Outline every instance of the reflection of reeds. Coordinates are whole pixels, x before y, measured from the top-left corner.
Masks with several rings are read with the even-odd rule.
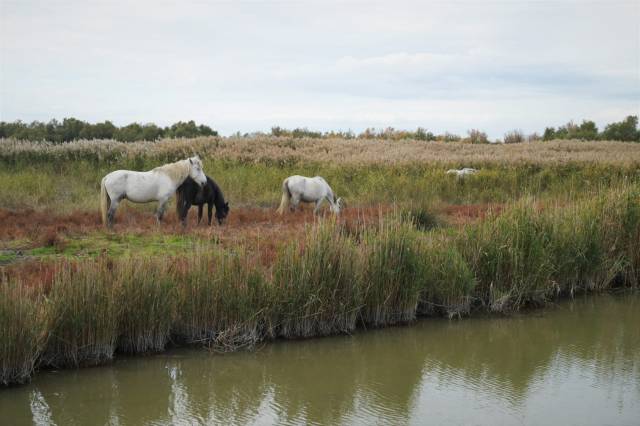
[[[176,342],[200,343],[221,350],[232,350],[275,337],[304,337],[353,331],[359,318],[364,325],[383,326],[412,320],[418,314],[460,316],[475,308],[498,312],[513,311],[530,304],[543,304],[559,295],[601,290],[614,286],[638,287],[639,282],[640,188],[630,185],[589,200],[554,209],[543,209],[533,200],[523,200],[499,214],[460,229],[438,229],[422,232],[398,213],[376,223],[354,229],[334,223],[334,218],[320,220],[308,229],[302,245],[294,244],[281,250],[272,265],[264,265],[240,249],[212,253],[200,248],[179,257],[158,257],[143,261],[135,257],[59,263],[50,285],[26,285],[4,280],[0,289],[0,351],[2,358],[1,376],[3,384],[28,379],[35,362],[44,365],[77,365],[101,363],[110,359],[116,349],[133,353],[163,349],[171,334]]]

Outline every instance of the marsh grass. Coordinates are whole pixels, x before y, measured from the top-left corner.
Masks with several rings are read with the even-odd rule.
[[[294,338],[351,332],[358,326],[385,326],[411,321],[418,315],[463,316],[475,310],[506,313],[531,305],[542,305],[562,295],[604,290],[613,286],[638,287],[640,256],[640,189],[636,183],[601,192],[595,197],[557,205],[543,204],[533,198],[522,200],[479,221],[460,228],[438,228],[422,232],[398,210],[380,218],[378,222],[350,228],[334,218],[320,219],[306,229],[303,241],[283,247],[271,265],[262,265],[245,249],[193,248],[187,256],[160,255],[145,259],[145,255],[111,258],[106,255],[82,261],[59,260],[48,285],[3,280],[0,286],[0,377],[3,384],[24,382],[38,366],[80,366],[108,362],[116,351],[135,353],[162,350],[168,342],[205,345],[219,351],[235,350],[277,337]]]
[[[117,288],[119,301],[118,328],[118,350],[133,353],[139,353],[164,350],[170,336],[171,327],[174,321],[176,306],[176,293],[174,280],[167,262],[160,262],[155,260],[135,258],[130,260],[120,260],[112,270],[114,274],[112,284]]]
[[[62,262],[55,273],[47,303],[50,303],[49,312],[51,325],[50,334],[42,359],[44,365],[57,367],[68,366],[95,365],[111,360],[116,348],[118,329],[119,299],[117,289],[113,284],[112,277],[106,272],[114,269],[109,259],[100,259],[96,261]]]
[[[545,223],[535,209],[535,203],[524,201],[510,211],[472,226],[468,226],[459,244],[460,248],[471,267],[477,280],[476,295],[490,310],[500,312],[517,309],[529,302],[543,302],[553,291],[560,290],[551,283],[555,265],[552,256],[548,249],[551,236]]]
[[[223,350],[251,345],[260,341],[268,330],[269,325],[265,321],[265,313],[269,308],[269,299],[267,295],[264,277],[249,261],[248,257],[241,251],[233,251],[218,253],[197,253],[193,256],[184,259],[177,264],[178,270],[176,274],[177,314],[173,330],[176,339],[190,343],[198,343],[213,346],[218,349]]]
[[[447,239],[439,235],[431,237],[425,244],[421,251],[422,261],[422,277],[423,285],[417,310],[418,315],[445,315],[449,317],[461,316],[469,313],[472,299],[476,284],[476,280],[470,267],[458,249]]]
[[[622,270],[623,260],[621,254],[615,252],[616,241],[620,236],[608,228],[607,212],[603,208],[599,201],[586,203],[564,209],[554,210],[546,214],[553,237],[548,251],[553,257],[555,268],[553,279],[558,286],[559,291],[567,292],[572,295],[577,291],[599,290],[609,286],[614,277]]]
[[[0,384],[4,385],[26,382],[32,375],[48,334],[48,306],[42,299],[42,295],[35,289],[18,282],[9,282],[0,276]]]
[[[234,205],[272,206],[278,202],[282,180],[287,176],[295,174],[325,177],[337,194],[352,203],[366,204],[411,202],[430,204],[441,201],[455,204],[486,202],[511,202],[519,198],[534,195],[538,197],[588,193],[604,185],[614,186],[625,180],[640,182],[640,144],[598,142],[594,143],[555,142],[504,146],[431,143],[413,141],[315,140],[276,138],[237,139],[202,138],[193,140],[123,143],[108,141],[82,141],[57,145],[0,139],[0,206],[11,209],[32,209],[58,213],[78,210],[97,211],[100,179],[115,169],[145,170],[198,153],[203,157],[205,172],[214,178]],[[480,173],[465,180],[444,174],[448,168],[473,167],[480,169]]]
[[[301,247],[295,242],[283,250],[274,267],[272,291],[276,299],[275,303],[278,327],[278,335],[289,338],[352,332],[355,328],[357,315],[362,303],[362,291],[359,274],[356,248],[352,239],[336,225],[334,220],[328,218],[307,231],[305,241]]]
[[[363,240],[362,255],[363,307],[360,314],[362,321],[366,324],[373,326],[391,325],[410,321],[415,319],[417,302],[423,286],[421,271],[421,261],[415,228],[409,223],[397,217],[381,222],[378,227],[366,229]]]
[[[622,284],[628,287],[640,288],[640,186],[636,185],[613,190],[601,205],[606,210],[608,219],[607,226],[616,237],[615,244],[612,249],[621,256],[623,262],[621,274]]]

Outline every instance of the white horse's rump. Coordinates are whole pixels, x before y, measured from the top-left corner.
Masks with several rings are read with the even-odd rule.
[[[338,214],[342,207],[342,198],[336,199],[332,190],[325,180],[320,175],[312,178],[296,175],[289,177],[283,181],[282,188],[282,196],[280,205],[277,211],[282,215],[289,204],[292,211],[296,209],[300,202],[315,202],[314,214],[318,212],[322,204],[325,199],[329,202],[331,211]]]
[[[190,177],[202,186],[206,183],[206,177],[203,171],[201,160],[196,156],[188,159],[158,167],[150,171],[142,172],[123,170],[118,170],[110,173],[103,178],[101,184],[101,210],[103,223],[108,226],[112,225],[115,212],[120,202],[125,199],[138,203],[145,203],[153,201],[159,201],[156,214],[158,221],[162,219],[166,205],[178,186],[182,184],[186,178]]]
[[[468,175],[472,175],[477,173],[479,171],[478,170],[471,168],[464,168],[459,170],[455,169],[451,169],[446,172],[446,174],[455,174],[459,178],[463,178]]]

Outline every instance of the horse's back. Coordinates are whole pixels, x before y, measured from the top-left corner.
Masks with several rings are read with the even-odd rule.
[[[321,176],[309,177],[294,175],[285,180],[287,186],[290,192],[295,193],[304,201],[309,202],[315,201],[326,196],[326,195],[332,191],[326,181]]]
[[[147,202],[157,200],[172,192],[170,179],[162,174],[151,171],[144,172],[124,170],[117,170],[106,175],[104,179],[106,188],[111,198],[119,198],[124,197],[135,202]]]

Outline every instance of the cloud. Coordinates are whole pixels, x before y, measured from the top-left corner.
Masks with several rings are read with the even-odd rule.
[[[322,129],[351,128],[357,130],[369,126],[417,127],[463,132],[472,127],[481,127],[495,137],[514,127],[540,131],[546,125],[560,125],[569,120],[595,119],[600,125],[640,111],[640,3],[631,1],[596,2],[570,1],[548,2],[493,1],[425,2],[326,1],[250,2],[104,2],[4,0],[0,21],[0,119],[45,120],[73,116],[92,121],[110,119],[120,124],[136,121],[166,123],[182,119],[198,119],[224,132],[265,130],[274,124]]]

